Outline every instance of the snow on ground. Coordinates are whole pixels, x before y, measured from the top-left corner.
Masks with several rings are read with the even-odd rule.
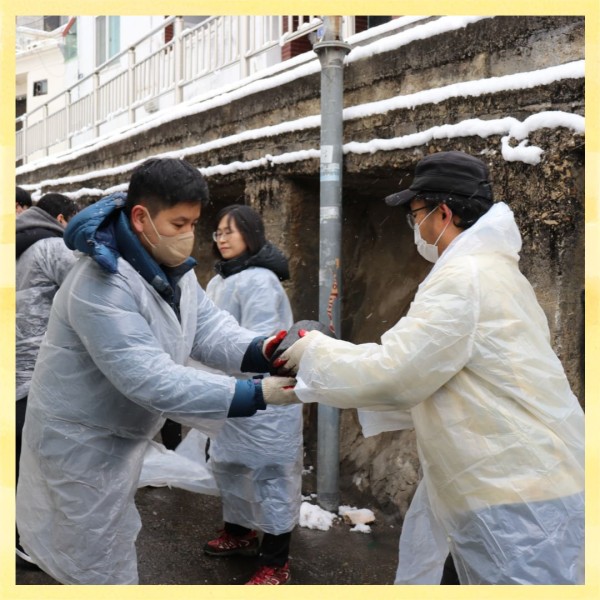
[[[317,529],[325,531],[331,527],[334,521],[338,518],[336,514],[327,511],[316,505],[306,502],[302,502],[300,510],[299,526],[311,529]]]
[[[359,509],[354,507],[343,505],[338,508],[338,515],[323,509],[317,505],[305,501],[301,502],[299,525],[306,528],[326,531],[332,526],[334,522],[339,521],[340,517],[346,522],[352,524],[351,532],[371,533],[371,527],[366,524],[375,521],[375,514],[369,509]],[[316,496],[311,493],[311,497]]]
[[[338,508],[338,514],[343,518],[345,522],[351,523],[355,525],[371,523],[375,521],[375,514],[369,509],[363,508],[362,510],[355,507],[342,505]]]

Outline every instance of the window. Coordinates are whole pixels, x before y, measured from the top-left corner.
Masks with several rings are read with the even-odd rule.
[[[96,66],[99,66],[118,53],[120,48],[120,17],[116,16],[101,16],[96,18]]]
[[[68,21],[68,17],[64,16],[43,16],[43,27],[44,31],[53,31],[62,25],[63,25]]]
[[[62,47],[65,61],[71,60],[77,56],[77,21],[75,17],[71,17],[63,33],[64,44]]]
[[[36,96],[44,95],[48,93],[48,84],[47,79],[43,79],[45,80],[40,80],[33,83],[33,95]]]

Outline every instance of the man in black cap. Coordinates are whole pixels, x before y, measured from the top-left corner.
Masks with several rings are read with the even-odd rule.
[[[409,189],[387,196],[386,203],[391,206],[405,206],[409,208],[407,217],[410,227],[414,230],[416,249],[427,261],[436,262],[439,256],[460,233],[475,223],[479,217],[487,212],[493,204],[493,196],[487,167],[482,161],[462,152],[451,151],[431,154],[420,161],[417,165],[414,179]]]
[[[288,373],[297,374],[296,397],[305,402],[319,402],[341,408],[361,408],[383,411],[387,420],[403,415],[412,418],[422,470],[421,514],[431,514],[429,522],[416,534],[409,552],[401,552],[397,583],[432,583],[402,572],[403,560],[424,545],[427,536],[441,561],[435,566],[440,577],[444,557],[451,553],[442,583],[452,582],[446,571],[454,574],[453,582],[464,584],[583,584],[584,577],[584,413],[571,390],[560,361],[552,349],[547,321],[531,286],[518,268],[521,238],[511,210],[503,201],[494,203],[486,165],[478,159],[460,152],[442,152],[425,157],[418,163],[411,188],[385,198],[388,204],[408,208],[407,218],[420,254],[435,264],[419,288],[407,314],[382,336],[380,344],[353,344],[312,331],[288,348],[279,359]]]

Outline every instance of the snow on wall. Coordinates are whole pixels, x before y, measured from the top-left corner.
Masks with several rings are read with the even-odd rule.
[[[528,134],[537,129],[565,127],[579,133],[584,132],[585,120],[580,115],[557,111],[545,111],[530,116],[522,122],[511,116],[490,120],[473,118],[452,124],[442,124],[420,132],[388,139],[374,139],[367,142],[349,142],[343,146],[344,153],[361,154],[415,147],[435,139],[477,136],[485,138],[491,135],[502,135],[502,155],[505,160],[538,164],[544,149],[528,146]],[[345,121],[386,113],[392,110],[409,109],[458,97],[471,97],[513,90],[523,90],[565,79],[585,78],[585,60],[579,60],[560,65],[533,71],[452,84],[346,108],[343,114]],[[41,167],[66,161],[79,157],[172,120],[202,112],[250,94],[266,90],[318,71],[321,66],[314,60],[267,79],[260,79],[200,102],[188,103],[161,113],[150,121],[130,127],[78,150],[40,160],[17,169],[17,174],[29,172]],[[411,29],[354,49],[346,60],[352,62],[382,52],[390,51],[417,39],[423,39],[462,27],[487,17],[443,17],[438,20],[415,26]],[[230,145],[320,126],[320,114],[248,131],[208,142],[155,155],[161,157],[189,157]],[[280,164],[319,158],[320,150],[312,148],[273,156],[269,154],[255,160],[218,165],[199,169],[205,176],[222,175],[242,170],[250,170],[270,164]],[[90,179],[129,173],[142,160],[70,177],[50,179],[21,187],[33,192],[34,197],[44,188],[84,182]],[[85,196],[99,196],[126,189],[127,183],[105,189],[84,188],[67,194],[74,198]]]

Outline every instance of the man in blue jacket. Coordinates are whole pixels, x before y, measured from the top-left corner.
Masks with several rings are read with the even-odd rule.
[[[228,417],[249,416],[269,402],[293,395],[292,379],[271,377],[262,380],[238,380],[185,366],[189,357],[225,372],[267,372],[269,355],[274,349],[269,340],[239,326],[233,317],[215,307],[199,285],[193,271],[194,230],[208,196],[207,185],[198,170],[184,160],[150,158],[133,171],[127,194],[114,194],[81,211],[65,230],[66,245],[82,253],[55,297],[47,331],[39,353],[29,393],[17,493],[17,521],[23,546],[38,566],[62,583],[101,584],[134,584],[138,582],[135,540],[141,525],[134,499],[145,449],[167,418],[214,434]]]

